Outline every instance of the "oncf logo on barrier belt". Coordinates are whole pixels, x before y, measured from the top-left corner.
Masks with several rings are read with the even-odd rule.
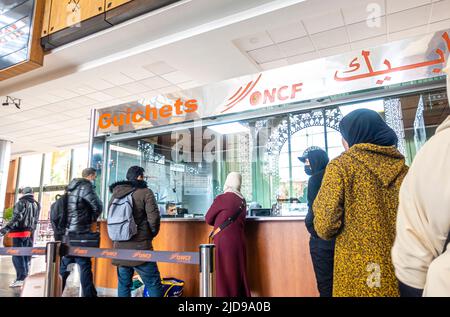
[[[5,252],[8,254],[15,255],[19,254],[19,250],[17,249],[9,249]]]
[[[102,252],[101,255],[104,256],[113,257],[117,257],[118,253],[115,251],[110,250],[106,250]]]
[[[79,255],[85,255],[89,252],[88,251],[87,249],[77,248],[75,249],[74,249],[73,253]]]
[[[151,259],[152,255],[152,254],[141,252],[135,252],[132,257],[134,258],[145,259]]]
[[[32,250],[32,254],[35,255],[45,255],[45,248],[38,248],[40,249],[35,248],[33,249]]]
[[[187,255],[180,255],[179,253],[175,253],[170,256],[170,260],[175,260],[179,262],[190,262],[192,258],[191,256]]]

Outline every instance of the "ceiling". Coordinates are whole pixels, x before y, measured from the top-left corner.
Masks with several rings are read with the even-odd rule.
[[[450,28],[450,0],[435,1],[427,0],[359,0],[357,5],[351,0],[322,1],[318,0],[299,1],[291,0],[214,0],[194,0],[182,2],[53,51],[46,58],[44,67],[34,71],[0,83],[0,96],[10,95],[23,100],[21,110],[11,107],[0,107],[0,137],[14,141],[12,151],[15,156],[25,153],[51,151],[88,141],[91,109],[112,106],[137,99],[193,87],[313,59],[377,45],[413,36]],[[367,27],[367,4],[372,4],[371,11],[374,16],[375,27]]]

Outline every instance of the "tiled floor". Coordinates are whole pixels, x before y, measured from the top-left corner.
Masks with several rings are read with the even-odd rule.
[[[15,278],[16,276],[14,267],[12,263],[11,257],[0,256],[0,297],[20,297],[21,288],[10,288],[9,285]],[[78,272],[72,268],[72,272],[67,281],[67,285],[62,296],[65,297],[79,297],[79,278]],[[44,259],[41,255],[40,257],[33,257],[31,265],[30,274],[45,271],[45,266]]]

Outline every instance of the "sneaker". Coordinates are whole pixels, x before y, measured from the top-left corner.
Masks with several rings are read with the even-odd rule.
[[[21,287],[23,286],[24,282],[23,280],[16,280],[12,282],[9,286],[10,288]]]

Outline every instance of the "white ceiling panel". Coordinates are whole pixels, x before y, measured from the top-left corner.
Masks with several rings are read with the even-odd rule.
[[[78,94],[79,95],[84,95],[96,92],[97,90],[90,87],[86,85],[81,85],[77,86],[71,87],[66,88]]]
[[[50,90],[50,92],[49,92],[51,95],[59,97],[65,99],[75,98],[75,97],[79,96],[79,94],[69,90],[65,89],[58,89],[56,90]]]
[[[450,29],[450,19],[446,19],[448,20],[445,20],[437,22],[430,24],[429,23],[429,27],[428,32],[435,32],[443,30]]]
[[[143,84],[149,88],[153,90],[162,88],[167,87],[172,85],[170,82],[160,77],[154,77],[140,81],[141,84]]]
[[[330,48],[324,49],[319,51],[319,53],[321,57],[325,57],[342,54],[346,52],[347,52],[351,51],[351,47],[350,44],[345,44],[347,45],[337,46]]]
[[[111,96],[115,98],[120,98],[129,95],[130,93],[126,90],[120,87],[116,87],[108,89],[107,89],[102,92],[104,93]],[[103,101],[107,101],[105,100],[100,100]]]
[[[85,80],[84,79],[84,84],[94,90],[94,91],[103,90],[114,87],[114,86],[115,85],[110,82],[108,82],[98,77],[99,76],[95,74],[91,74],[91,76]]]
[[[88,106],[93,105],[98,101],[94,99],[87,96],[81,96],[70,100],[71,103],[72,101],[74,105],[84,106]]]
[[[314,51],[315,49],[309,37],[305,37],[293,40],[292,40],[278,44],[279,49],[282,51],[285,57],[290,57]]]
[[[114,99],[114,97],[110,95],[106,94],[102,92],[98,92],[91,94],[87,95],[87,97],[94,100],[98,102],[102,102],[107,101]]]
[[[347,32],[345,28],[339,28],[332,30],[312,35],[311,36],[313,42],[315,46],[318,50],[345,44],[349,43],[348,39]]]
[[[196,81],[190,81],[188,82],[183,83],[176,85],[178,86],[182,89],[189,89],[201,86],[202,84]]]
[[[351,5],[343,7],[342,10],[346,24],[352,24],[368,20],[374,21],[377,18],[385,15],[385,0],[360,0],[354,1]]]
[[[415,28],[413,28],[406,30],[398,32],[390,33],[388,36],[388,42],[400,40],[405,38],[412,37],[419,34],[426,34],[428,31],[428,27],[426,25]]]
[[[162,94],[167,94],[176,92],[182,90],[177,86],[168,86],[170,87],[165,87],[157,90]]]
[[[419,7],[392,14],[388,16],[388,28],[389,32],[396,32],[427,24],[429,20],[430,14],[431,6],[422,6],[424,7]]]
[[[275,44],[267,32],[261,32],[259,33],[253,34],[253,35],[240,38],[234,41],[236,45],[240,48],[245,51],[249,51],[261,48]]]
[[[164,75],[160,76],[163,78],[172,83],[176,85],[181,83],[191,81],[192,79],[191,77],[180,71],[176,71],[174,72],[168,73]]]
[[[348,25],[348,29],[350,41],[354,42],[373,37],[380,36],[386,33],[386,17],[381,17],[379,21],[379,25],[376,26],[368,25],[366,21],[357,23],[356,24]]]
[[[445,0],[434,3],[432,7],[432,14],[431,16],[430,23],[432,23],[443,20],[450,19],[450,0]]]
[[[352,50],[363,49],[367,49],[375,47],[381,45],[385,44],[387,41],[387,35],[382,35],[384,36],[380,36],[367,39],[360,41],[352,42],[351,44]]]
[[[266,47],[248,52],[248,53],[257,63],[261,64],[273,61],[278,60],[284,57],[282,53],[277,45],[272,45],[267,47]]]
[[[36,97],[39,99],[45,101],[45,103],[53,103],[58,102],[64,100],[64,98],[52,95],[48,93],[43,94]],[[34,103],[31,100],[29,101],[32,103]]]
[[[320,56],[318,52],[310,52],[312,53],[308,53],[291,57],[287,58],[288,63],[290,64],[294,64],[301,63],[307,61],[316,59],[320,58]]]
[[[130,83],[134,81],[135,80],[127,76],[120,72],[111,72],[111,73],[103,75],[102,74],[102,79],[105,81],[117,86]]]
[[[143,66],[144,69],[148,70],[148,71],[157,75],[161,75],[176,71],[177,70],[166,63],[161,61],[162,62],[158,62],[150,64]]]
[[[325,14],[314,16],[309,17],[303,20],[304,23],[309,34],[313,34],[323,32],[331,29],[338,28],[344,26],[344,21],[340,10],[335,10]]]
[[[387,13],[389,14],[397,12],[402,11],[420,6],[426,5],[431,3],[431,1],[429,0],[386,0],[387,4]]]
[[[273,29],[269,29],[268,32],[272,40],[277,43],[285,42],[290,40],[299,38],[303,37],[307,35],[307,33],[304,27],[300,22],[297,22]],[[273,43],[269,43],[265,46],[271,45]]]
[[[128,84],[122,86],[120,86],[131,94],[136,94],[144,92],[148,90],[148,87],[138,82],[135,82]]]
[[[136,81],[156,76],[157,75],[153,73],[142,67],[138,66],[131,66],[120,70],[122,71],[120,72]]]
[[[260,64],[261,69],[265,71],[265,70],[269,70],[278,68],[286,66],[290,65],[289,64],[287,60],[288,59],[283,59],[263,64]]]

